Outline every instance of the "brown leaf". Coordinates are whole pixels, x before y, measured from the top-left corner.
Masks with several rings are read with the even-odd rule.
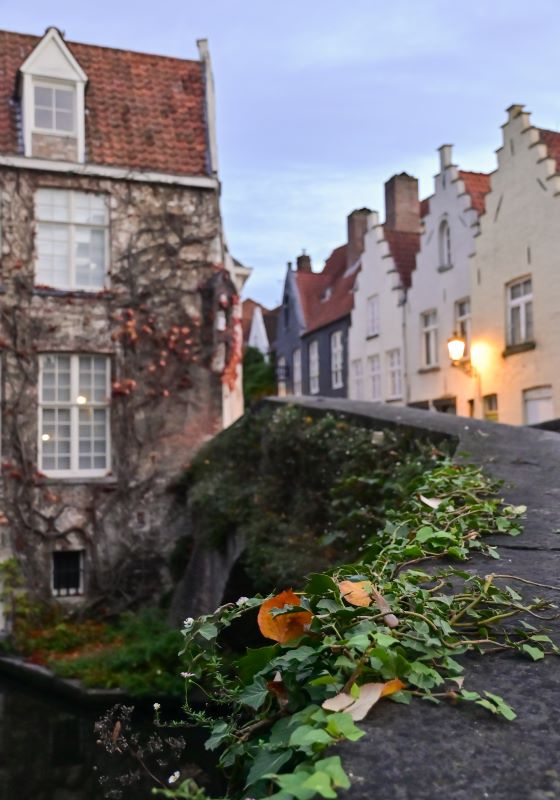
[[[282,644],[302,636],[313,617],[312,613],[306,610],[299,612],[288,613],[278,616],[272,616],[271,609],[281,609],[288,605],[301,606],[300,598],[290,589],[289,589],[263,602],[259,610],[257,621],[259,629],[264,636]]]
[[[372,601],[370,596],[371,588],[371,583],[368,581],[353,581],[345,580],[337,583],[344,600],[352,605],[366,607],[371,605]]]
[[[420,500],[426,505],[433,509],[437,509],[443,500],[440,498],[428,498],[420,494]]]
[[[370,710],[382,697],[390,695],[402,689],[405,685],[398,678],[384,683],[367,683],[360,686],[360,695],[356,698],[349,694],[342,692],[335,696],[323,702],[322,707],[326,710],[348,713],[354,721],[359,721],[364,719]]]

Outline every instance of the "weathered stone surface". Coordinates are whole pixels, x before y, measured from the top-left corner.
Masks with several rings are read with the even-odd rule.
[[[503,696],[515,709],[519,718],[510,724],[471,706],[454,707],[417,701],[406,707],[388,702],[380,703],[363,725],[368,735],[357,743],[347,743],[338,750],[352,776],[352,788],[341,795],[348,800],[483,800],[543,800],[560,797],[560,728],[557,722],[557,710],[560,706],[560,671],[557,657],[534,664],[515,656],[483,657],[470,656],[465,659],[466,689],[487,690]],[[501,557],[500,562],[479,557],[469,562],[469,568],[483,575],[494,572],[514,575],[554,586],[560,586],[560,498],[560,437],[555,433],[503,425],[417,410],[341,400],[301,398],[296,403],[312,412],[339,411],[376,428],[402,426],[456,441],[457,459],[482,465],[486,472],[504,480],[503,495],[509,503],[529,506],[523,534],[515,539],[495,537]],[[525,585],[524,596],[550,596],[559,602],[559,591]],[[544,623],[558,639],[560,635],[559,620]],[[517,589],[521,587],[512,580],[507,581]]]

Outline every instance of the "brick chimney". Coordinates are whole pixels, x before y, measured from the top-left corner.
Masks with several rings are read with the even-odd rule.
[[[364,244],[365,235],[368,229],[368,218],[372,211],[366,208],[361,208],[353,211],[347,218],[347,267],[352,266],[364,251]]]
[[[399,175],[395,175],[385,183],[385,193],[386,225],[389,229],[408,232],[420,232],[420,206],[418,194],[418,180],[404,172]]]
[[[297,257],[296,264],[297,272],[312,273],[311,257],[303,251],[302,254]]]

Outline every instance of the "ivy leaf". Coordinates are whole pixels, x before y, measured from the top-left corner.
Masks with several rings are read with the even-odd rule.
[[[521,647],[521,651],[526,654],[534,661],[540,660],[544,659],[544,652],[539,648],[532,646],[528,644],[523,644]]]
[[[320,770],[316,770],[307,778],[303,784],[303,787],[308,788],[319,794],[325,798],[336,798],[336,794],[331,785],[331,781],[329,776],[327,773]]]
[[[325,729],[309,725],[300,725],[291,735],[289,741],[289,746],[301,750],[310,756],[316,749],[316,745],[320,745],[322,750],[322,748],[333,743],[333,739]]]
[[[317,761],[315,765],[317,769],[325,772],[330,776],[333,786],[337,788],[350,788],[350,782],[347,775],[342,766],[340,756],[332,756],[318,761]]]
[[[214,724],[211,735],[209,736],[204,745],[205,749],[209,751],[214,751],[227,738],[228,732],[228,723],[224,721],[221,721]]]
[[[247,788],[254,784],[268,774],[278,772],[282,766],[288,762],[293,754],[288,750],[273,752],[266,750],[261,750],[256,757],[249,772],[245,786]]]
[[[276,645],[269,646],[256,649],[248,649],[245,655],[240,658],[237,663],[240,678],[244,685],[249,683],[256,674],[266,667],[278,652],[280,648]]]
[[[357,697],[347,693],[342,692],[324,701],[321,707],[327,710],[338,712],[343,711],[351,717],[355,721],[363,720],[371,709],[383,696],[387,696],[403,689],[405,684],[397,679],[384,683],[366,683],[359,687],[359,693]]]
[[[216,638],[218,634],[218,630],[217,626],[213,623],[208,622],[203,624],[198,628],[197,633],[199,635],[203,638],[209,641]]]
[[[269,694],[266,682],[262,677],[257,677],[239,696],[239,702],[252,708],[257,710],[263,705]]]
[[[355,725],[350,714],[346,713],[334,713],[328,716],[327,725],[327,731],[336,738],[344,738],[352,741],[356,741],[366,734]]]

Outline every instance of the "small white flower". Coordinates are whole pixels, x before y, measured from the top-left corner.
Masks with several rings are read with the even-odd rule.
[[[194,673],[188,672],[181,672],[180,674],[184,679],[188,679],[189,678],[194,677]]]
[[[157,711],[161,709],[160,703],[156,702],[153,705],[154,710]]]
[[[168,783],[171,784],[175,783],[179,778],[180,777],[180,773],[179,771],[175,771],[168,779]]]
[[[184,628],[191,628],[194,623],[194,619],[191,617],[184,619]]]
[[[244,604],[248,602],[249,598],[244,596],[242,596],[236,601],[236,605],[238,606],[242,606]]]

